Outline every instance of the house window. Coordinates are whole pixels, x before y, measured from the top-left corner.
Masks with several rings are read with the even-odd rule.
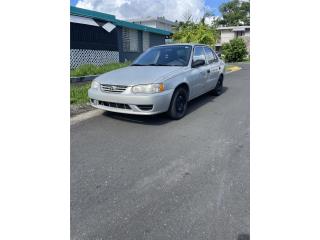
[[[133,29],[125,28],[123,28],[122,36],[123,40],[123,51],[126,52],[138,52],[138,31]]]
[[[237,31],[236,33],[236,37],[240,37],[245,35],[245,32],[241,31]]]
[[[146,51],[150,46],[150,41],[149,32],[143,32],[143,51]]]

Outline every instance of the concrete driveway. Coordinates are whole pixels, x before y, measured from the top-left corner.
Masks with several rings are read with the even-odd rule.
[[[163,115],[150,117],[134,116],[106,113],[71,126],[71,239],[86,239],[90,240],[107,239],[137,239],[155,239],[194,240],[207,239],[226,240],[230,239],[249,240],[249,207],[250,203],[249,174],[249,83],[250,64],[241,64],[242,70],[226,75],[224,93],[218,97],[206,95],[190,102],[188,115],[178,121],[172,121]]]

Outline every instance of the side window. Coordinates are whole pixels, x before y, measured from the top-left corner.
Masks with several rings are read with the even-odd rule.
[[[219,59],[216,53],[214,52],[213,51],[214,58],[214,62],[219,62]],[[212,51],[212,50],[211,49],[211,51]]]
[[[194,61],[197,60],[201,59],[205,59],[205,54],[203,48],[204,47],[200,47],[196,46],[194,49],[193,59]]]
[[[205,50],[206,58],[209,64],[216,62],[218,62],[218,58],[214,52],[209,48],[207,47],[205,47]]]

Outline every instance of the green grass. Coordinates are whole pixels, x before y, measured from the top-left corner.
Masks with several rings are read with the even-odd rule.
[[[107,64],[99,66],[88,64],[82,65],[75,69],[70,70],[70,76],[73,77],[77,77],[91,75],[97,75],[114,70],[120,68],[128,66],[130,63],[131,62],[127,62],[123,63],[115,63]]]
[[[89,101],[88,94],[88,89],[90,88],[91,82],[87,83],[81,84],[71,84],[70,89],[70,103],[73,104],[84,104],[88,102]]]
[[[126,62],[124,63],[117,63],[107,64],[100,66],[91,65],[87,64],[88,65],[83,65],[75,69],[70,71],[71,78],[72,77],[82,76],[93,75],[97,75],[114,70],[120,68],[128,66],[131,62]],[[77,105],[85,104],[89,102],[88,93],[88,89],[90,88],[91,82],[87,82],[89,83],[81,83],[71,84],[70,89],[70,104],[79,104]]]

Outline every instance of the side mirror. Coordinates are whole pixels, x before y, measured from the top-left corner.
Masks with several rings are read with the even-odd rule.
[[[216,52],[217,55],[220,59],[221,57],[221,52]]]
[[[192,62],[192,68],[195,68],[200,66],[205,65],[205,60],[201,59],[199,59]]]

